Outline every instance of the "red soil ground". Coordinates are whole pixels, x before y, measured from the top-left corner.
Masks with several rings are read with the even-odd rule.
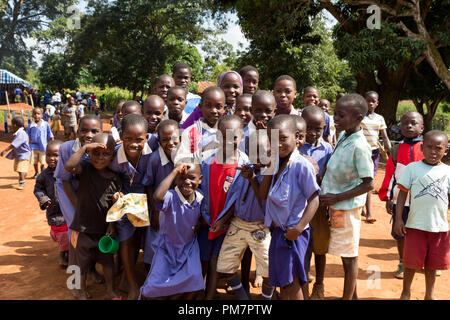
[[[0,158],[0,196],[2,200],[0,232],[0,299],[23,299],[70,300],[74,299],[65,284],[69,275],[57,265],[58,254],[57,245],[50,237],[44,211],[41,211],[33,194],[34,180],[27,179],[25,189],[21,191],[15,189],[18,184],[17,174],[13,172],[13,162],[4,158]],[[384,203],[379,200],[376,194],[371,193],[374,215],[378,220],[373,224],[362,223],[359,257],[358,294],[360,299],[399,299],[402,287],[402,280],[395,279],[393,275],[398,265],[398,256],[395,242],[391,237],[390,215],[386,213]],[[343,270],[340,258],[327,254],[327,264],[325,276],[325,298],[330,299],[341,297],[343,288]],[[435,289],[435,299],[450,299],[450,292],[447,287],[450,282],[450,272],[444,270],[441,276],[437,278]],[[411,299],[423,299],[425,292],[424,272],[416,274],[412,287]],[[89,279],[88,284],[93,299],[105,299],[105,287]],[[0,131],[0,150],[6,148],[12,140],[12,135]],[[381,167],[375,179],[375,188],[378,189],[384,176],[384,171]],[[251,287],[252,297],[257,299],[261,289]],[[141,281],[145,278],[141,261],[138,262]],[[219,299],[229,298],[223,289],[219,289]],[[34,169],[31,165],[27,176],[32,177]],[[374,271],[378,271],[378,281],[373,281]],[[109,119],[104,119],[104,128],[109,127]],[[255,267],[253,262],[251,278],[255,277]],[[312,262],[312,274],[314,274],[314,262]],[[126,292],[120,292],[125,298]],[[61,132],[59,138],[63,138]]]

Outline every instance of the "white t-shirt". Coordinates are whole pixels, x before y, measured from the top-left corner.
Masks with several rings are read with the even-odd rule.
[[[442,163],[435,166],[428,165],[423,160],[408,164],[400,178],[398,184],[409,190],[411,198],[410,209],[407,222],[405,226],[411,228],[431,232],[445,232],[449,231],[449,227],[447,218],[448,202],[448,195],[450,188],[450,167]]]
[[[56,109],[53,105],[49,104],[46,105],[46,110],[50,116],[53,116]]]

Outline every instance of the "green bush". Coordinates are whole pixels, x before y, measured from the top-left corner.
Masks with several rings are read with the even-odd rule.
[[[449,130],[450,114],[450,103],[440,103],[434,117],[432,121],[432,129],[440,130],[446,132]],[[396,115],[398,122],[404,114],[408,111],[417,111],[413,103],[400,103],[398,106]]]
[[[79,90],[83,92],[94,92],[98,100],[100,100],[101,95],[105,95],[106,110],[114,111],[118,102],[122,99],[129,100],[133,99],[133,95],[130,91],[116,87],[102,89],[98,87],[92,86],[81,86]]]

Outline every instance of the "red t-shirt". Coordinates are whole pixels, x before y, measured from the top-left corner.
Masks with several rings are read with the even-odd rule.
[[[210,201],[210,213],[212,224],[213,225],[219,213],[223,210],[227,192],[234,178],[236,172],[236,168],[239,163],[229,164],[220,164],[216,162],[215,158],[210,167],[210,179],[209,183]],[[208,239],[212,240],[225,233],[228,230],[224,230],[216,233],[209,232]]]

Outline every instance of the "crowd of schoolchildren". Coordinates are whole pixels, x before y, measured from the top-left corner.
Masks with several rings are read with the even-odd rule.
[[[68,119],[66,142],[56,140],[39,107],[33,110],[34,122],[25,129],[23,117],[12,118],[14,140],[1,154],[14,160],[14,169],[19,175],[19,188],[23,189],[30,156],[37,172],[41,163],[41,173],[37,176],[34,192],[41,208],[46,210],[52,238],[59,243],[59,265],[77,265],[81,271],[81,288],[72,291],[80,299],[90,298],[86,285],[86,274],[102,279],[94,267],[101,263],[108,296],[119,300],[114,281],[122,269],[127,283],[128,299],[215,299],[219,282],[224,280],[228,292],[243,300],[249,299],[249,277],[252,254],[256,263],[255,286],[261,286],[261,299],[324,299],[324,278],[327,253],[341,257],[344,271],[343,299],[357,299],[358,253],[362,215],[367,223],[375,223],[368,194],[373,188],[380,155],[379,134],[389,154],[384,180],[378,194],[392,218],[392,236],[398,243],[399,267],[394,276],[403,279],[402,299],[408,299],[415,270],[425,268],[426,299],[432,299],[437,271],[448,269],[450,264],[450,242],[447,216],[450,170],[441,160],[447,152],[448,138],[443,132],[432,130],[423,135],[423,117],[415,111],[409,111],[401,118],[402,142],[392,146],[387,136],[384,118],[374,112],[379,102],[377,93],[339,95],[331,117],[331,102],[320,98],[319,91],[311,85],[302,91],[303,110],[297,110],[292,104],[298,93],[295,80],[286,74],[275,79],[273,91],[258,90],[259,72],[252,66],[223,73],[216,86],[207,87],[200,96],[186,91],[191,76],[188,64],[176,63],[172,76],[165,74],[157,79],[155,93],[142,102],[121,100],[117,106],[111,131],[104,134],[99,118],[94,115],[86,115],[77,121],[74,111],[74,99],[70,97],[62,112]],[[138,228],[125,214],[116,222],[107,222],[105,217],[118,196],[132,193],[146,194],[150,225]],[[119,242],[117,255],[99,251],[98,242],[106,234]],[[148,274],[144,283],[138,283],[135,266],[141,249]],[[307,285],[314,280],[310,272],[310,263],[314,252],[315,279],[311,293]]]

